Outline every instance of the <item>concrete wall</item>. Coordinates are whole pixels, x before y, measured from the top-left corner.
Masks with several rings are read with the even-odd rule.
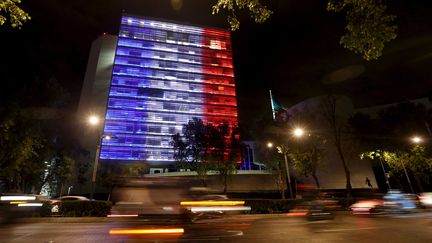
[[[278,190],[274,180],[273,175],[266,171],[239,171],[235,174],[231,175],[228,184],[228,191],[231,192],[277,192]],[[220,176],[214,171],[210,171],[208,174],[206,183],[208,187],[214,190],[219,191],[223,191],[223,187]],[[188,177],[192,179],[197,180],[197,173],[192,171],[188,171],[186,172],[171,172],[145,176],[154,177]],[[202,186],[198,180],[195,184],[198,186]]]
[[[326,103],[329,96],[319,96],[304,101],[289,108],[290,115],[294,118],[299,115],[304,114],[312,114],[312,122],[309,116],[309,122],[304,129],[313,136],[315,134],[320,135],[326,138],[327,142],[321,149],[325,151],[318,168],[317,175],[322,189],[341,189],[346,188],[346,179],[345,174],[339,153],[338,153],[334,144],[332,129],[328,124],[328,120],[326,112],[327,107]],[[360,160],[359,155],[362,152],[358,150],[359,144],[347,135],[342,132],[341,141],[344,156],[351,174],[351,184],[353,188],[367,188],[365,181],[367,176],[375,189],[377,186],[375,176],[373,172],[371,164],[369,160]],[[348,119],[356,112],[350,98],[340,95],[332,97],[336,99],[336,121],[343,129],[343,124],[347,124]],[[302,178],[301,181],[309,182],[315,184],[310,178]]]
[[[228,183],[228,192],[279,192],[273,176],[269,171],[261,171],[253,170],[251,171],[239,171],[231,176]],[[346,189],[346,184],[345,175],[342,166],[338,160],[326,160],[324,165],[319,169],[318,174],[322,189]],[[350,162],[351,176],[351,183],[353,188],[367,188],[365,181],[366,176],[370,179],[373,186],[376,187],[375,177],[368,161],[352,160]],[[212,171],[208,173],[207,182],[208,187],[217,191],[222,191],[223,188],[221,180],[216,171]],[[187,172],[171,172],[146,176],[153,177],[188,177],[192,179],[196,179],[196,172],[191,171]],[[305,178],[297,175],[293,175],[293,184],[295,179],[297,184],[309,184],[315,187],[315,182],[310,178]]]

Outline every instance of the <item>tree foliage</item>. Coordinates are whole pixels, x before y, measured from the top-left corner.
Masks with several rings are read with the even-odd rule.
[[[345,28],[347,32],[344,36],[341,37],[340,42],[343,46],[357,54],[360,54],[367,61],[378,59],[382,55],[382,51],[386,43],[396,38],[396,31],[397,27],[391,23],[397,18],[393,15],[387,13],[387,7],[379,0],[329,0],[327,7],[327,11],[341,12],[345,12],[347,24]]]
[[[396,15],[387,13],[387,6],[383,4],[381,0],[328,0],[327,11],[339,13],[342,12],[346,15],[346,28],[347,33],[341,37],[340,44],[351,51],[362,56],[367,61],[378,59],[382,54],[383,49],[386,43],[396,38],[396,32],[397,26],[393,24]],[[248,9],[249,13],[256,23],[263,23],[274,13],[270,10],[258,0],[218,0],[213,7],[213,14],[218,14],[222,8],[229,12],[227,19],[230,26],[233,31],[239,29],[240,23],[237,17],[236,12],[243,9]]]
[[[61,184],[68,183],[82,178],[88,163],[82,160],[77,164],[75,159],[83,154],[71,137],[68,131],[68,127],[64,124],[70,118],[57,111],[66,105],[65,97],[67,93],[54,78],[45,80],[36,80],[26,87],[23,92],[17,95],[15,103],[11,101],[0,108],[0,174],[4,179],[8,191],[14,191],[39,193],[44,185],[49,185],[53,194],[59,194],[61,190]],[[77,169],[74,165],[78,165],[82,168]],[[40,110],[49,111],[51,112],[39,112]],[[71,174],[77,176],[72,179]],[[43,99],[38,98],[44,95]]]
[[[428,134],[430,137],[430,125],[432,121],[432,111],[427,109],[424,105],[407,102],[402,102],[379,110],[374,114],[370,114],[356,113],[350,120],[350,124],[353,129],[353,134],[361,144],[362,150],[367,152],[361,153],[361,158],[379,159],[383,162],[385,169],[389,171],[391,182],[404,184],[405,173],[403,172],[402,161],[407,169],[409,174],[414,175],[419,190],[424,186],[419,182],[424,182],[426,186],[431,186],[431,181],[429,177],[431,162],[431,151],[430,146],[414,146],[410,139],[415,135],[425,138]]]
[[[238,128],[233,128],[231,131],[227,123],[224,123],[220,125],[210,129],[213,131],[210,139],[213,141],[212,158],[215,168],[218,172],[223,185],[223,193],[227,193],[228,181],[231,175],[237,172],[238,163],[240,160],[240,146],[239,133]]]
[[[189,169],[196,171],[201,180],[205,184],[207,172],[210,170],[210,158],[209,149],[210,145],[209,134],[209,127],[204,124],[202,120],[194,118],[183,126],[183,135],[180,135],[179,133],[172,135],[171,145],[173,146],[174,150],[174,159],[176,160],[179,167]]]
[[[178,133],[172,135],[171,144],[174,149],[174,158],[180,168],[190,169],[197,172],[204,186],[206,185],[207,174],[209,170],[216,169],[220,174],[224,187],[224,191],[226,191],[228,177],[236,171],[237,163],[240,159],[239,152],[239,137],[237,128],[230,127],[226,122],[219,125],[205,124],[199,118],[194,118],[183,126],[182,135]]]
[[[0,131],[0,175],[5,178],[7,186],[7,190],[16,191],[24,191],[26,188],[26,184],[32,180],[43,171],[43,162],[37,161],[38,152],[43,146],[44,139],[40,129],[32,125],[31,121],[23,117],[20,113],[19,107],[15,105],[10,106],[1,110]]]
[[[366,151],[383,150],[393,151],[399,149],[406,148],[411,145],[408,139],[414,135],[423,135],[430,134],[430,125],[432,121],[432,110],[428,110],[423,104],[416,104],[409,102],[403,102],[382,109],[377,112],[376,116],[361,113],[357,113],[351,117],[349,122],[357,139],[362,143]]]
[[[262,160],[261,162],[265,165],[267,170],[271,172],[273,178],[276,185],[281,196],[281,199],[285,199],[286,181],[286,171],[283,163],[284,159],[282,155],[277,150],[273,149],[269,149],[265,143],[266,142],[259,142],[254,146],[257,153]]]
[[[22,9],[17,5],[21,3],[21,1],[19,0],[0,0],[0,25],[4,25],[7,21],[9,17],[10,26],[14,28],[19,28],[27,21],[31,19],[31,17]]]
[[[419,146],[417,145],[406,151],[397,150],[395,151],[380,150],[365,152],[360,155],[361,159],[367,158],[374,159],[378,159],[380,158],[384,160],[394,172],[399,172],[403,170],[402,161],[405,166],[412,171],[416,173],[421,173],[425,171],[430,171],[432,168],[432,158],[426,155],[426,151],[424,146]]]
[[[283,154],[285,153],[284,146],[292,146],[289,142],[290,138],[287,134],[292,128],[293,124],[285,121],[271,119],[271,117],[262,117],[264,118],[255,124],[255,132],[254,136],[257,143],[253,146],[256,150],[257,157],[261,163],[265,165],[266,169],[271,173],[277,188],[281,196],[281,199],[285,199],[285,192],[287,188],[287,177]],[[269,143],[275,145],[276,149],[267,147]],[[291,164],[291,161],[287,162]]]
[[[289,150],[288,154],[292,161],[295,169],[297,173],[303,176],[307,177],[312,176],[316,184],[317,188],[320,188],[319,180],[316,173],[319,166],[321,160],[324,155],[324,149],[321,147],[326,143],[326,139],[319,135],[311,135],[302,139],[302,143],[292,149]]]
[[[222,10],[228,11],[228,15],[227,19],[230,26],[233,31],[237,30],[240,26],[240,22],[237,17],[236,12],[239,10],[247,9],[250,13],[251,17],[253,18],[256,23],[262,23],[266,21],[270,17],[273,12],[266,7],[266,6],[261,4],[260,0],[218,0],[216,4],[212,8],[212,14],[218,14]]]
[[[50,160],[45,163],[46,166],[45,173],[42,174],[41,179],[42,183],[41,183],[39,191],[36,193],[39,193],[44,185],[47,184],[50,191],[48,192],[52,195],[62,195],[64,186],[71,184],[72,174],[75,164],[75,160],[63,152],[58,151]]]
[[[403,177],[404,170],[403,165],[410,172],[414,174],[416,180],[420,180],[426,183],[430,184],[431,180],[430,175],[432,171],[432,158],[424,146],[417,145],[412,147],[407,151],[401,150],[396,150],[392,151],[388,150],[378,150],[365,152],[360,154],[360,158],[363,159],[367,158],[372,159],[382,159],[388,166],[390,170],[389,173],[390,177]],[[416,181],[421,185],[418,187],[422,187],[420,182]]]

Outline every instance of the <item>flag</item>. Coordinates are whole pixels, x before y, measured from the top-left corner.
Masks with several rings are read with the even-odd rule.
[[[278,102],[277,102],[272,93],[270,89],[270,94],[271,104],[272,110],[273,120],[281,122],[288,122],[290,116],[289,113],[288,109],[283,106]]]

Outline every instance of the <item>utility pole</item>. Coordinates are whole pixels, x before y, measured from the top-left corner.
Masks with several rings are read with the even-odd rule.
[[[288,163],[287,154],[287,150],[286,148],[282,148],[285,150],[283,151],[284,157],[285,165],[288,182],[287,181],[287,186],[289,189],[290,197],[292,200],[293,196],[293,195],[291,183],[290,172]]]
[[[412,193],[414,193],[414,189],[413,188],[408,174],[405,166],[403,160],[401,160],[401,163],[403,167],[405,174],[406,177],[410,187]]]
[[[98,140],[98,142],[96,150],[95,158],[93,167],[92,182],[92,189],[90,199],[93,199],[96,185],[96,179],[97,171],[99,160],[100,150],[101,144],[103,137],[102,135]]]

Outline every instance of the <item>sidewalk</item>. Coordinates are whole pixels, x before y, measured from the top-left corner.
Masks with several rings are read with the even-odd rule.
[[[31,218],[20,218],[16,219],[16,222],[21,223],[88,223],[107,222],[111,222],[120,221],[119,218],[97,217],[33,217]]]
[[[110,222],[118,222],[135,220],[137,221],[147,219],[144,217],[128,217],[120,218],[98,217],[34,217],[32,218],[21,218],[16,220],[16,222],[23,223],[87,223]],[[277,213],[273,214],[239,214],[227,215],[222,218],[234,218],[255,219],[276,218],[283,217],[287,217],[287,213]],[[349,215],[349,211],[335,211],[334,214],[337,215]]]

